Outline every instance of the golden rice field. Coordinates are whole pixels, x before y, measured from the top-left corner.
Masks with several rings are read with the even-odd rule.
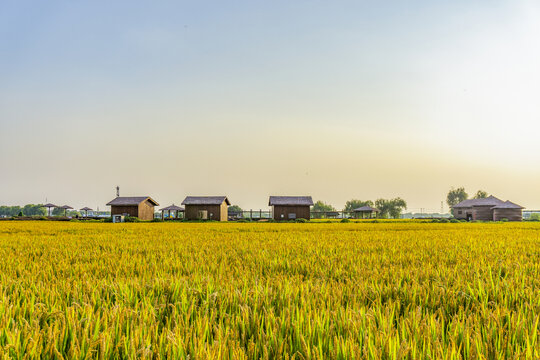
[[[44,358],[72,359],[95,358],[296,359],[540,359],[540,224],[530,223],[459,224],[393,223],[224,224],[152,223],[119,224],[3,221],[0,225],[0,351],[3,359]]]

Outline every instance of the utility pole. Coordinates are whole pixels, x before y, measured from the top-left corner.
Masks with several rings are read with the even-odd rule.
[[[116,196],[119,197],[120,196],[119,193],[120,195],[119,188],[120,190],[119,186],[116,186]]]

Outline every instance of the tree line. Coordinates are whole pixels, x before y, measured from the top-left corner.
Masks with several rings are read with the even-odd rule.
[[[44,208],[42,204],[28,204],[23,206],[0,206],[0,216],[6,217],[25,216],[48,216],[48,209]],[[53,208],[51,212],[51,216],[64,216],[66,213],[68,217],[69,216],[76,216],[81,214],[78,211],[74,210],[68,210],[67,214],[63,208]]]
[[[0,216],[6,216],[10,217],[15,216],[43,216],[47,215],[47,209],[43,208],[41,204],[28,204],[22,207],[20,206],[0,206]]]
[[[406,201],[398,197],[393,199],[378,199],[374,202],[370,200],[363,200],[353,199],[346,202],[344,210],[346,212],[351,212],[359,207],[368,206],[376,208],[379,210],[378,217],[383,218],[399,218],[403,210],[406,209],[407,205]],[[331,205],[319,200],[314,205],[311,212],[330,212],[337,210]]]

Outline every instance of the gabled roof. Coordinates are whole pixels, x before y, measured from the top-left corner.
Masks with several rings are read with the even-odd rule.
[[[503,201],[493,196],[490,196],[486,198],[476,199],[468,199],[461,202],[453,206],[453,208],[467,208],[475,206],[495,206],[500,205],[504,203]]]
[[[42,207],[49,208],[56,208],[57,206],[51,203],[46,203],[48,204],[42,205]]]
[[[82,211],[94,211],[92,209],[88,207],[84,207],[84,208],[79,209]]]
[[[69,209],[73,209],[73,207],[67,205],[63,205],[63,206],[58,207],[64,209],[66,210]]]
[[[140,197],[118,197],[112,200],[108,203],[105,205],[110,206],[114,205],[117,206],[135,206],[147,200],[149,200],[153,205],[158,206],[159,204],[154,200],[148,196],[144,196]]]
[[[225,196],[187,196],[181,204],[184,205],[221,205],[225,201],[227,205],[231,205],[227,197]]]
[[[357,208],[352,211],[354,212],[380,212],[380,210],[376,208],[369,206],[364,206]]]
[[[177,206],[173,204],[169,206],[164,208],[160,209],[160,211],[182,211],[186,210],[182,207]]]
[[[503,203],[492,208],[497,209],[523,209],[525,208],[521,206],[516,204],[509,201],[507,201]]]
[[[269,206],[274,206],[278,205],[287,206],[310,206],[314,205],[313,201],[311,196],[269,196]]]

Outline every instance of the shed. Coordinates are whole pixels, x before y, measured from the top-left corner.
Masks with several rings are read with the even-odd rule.
[[[352,210],[354,214],[355,212],[355,217],[364,219],[365,218],[370,218],[377,217],[377,215],[380,211],[379,209],[369,206],[363,206]]]
[[[205,220],[228,221],[228,206],[230,202],[226,196],[187,196],[181,204],[185,206],[185,220]]]
[[[162,219],[165,219],[164,215],[166,211],[168,214],[168,218],[171,219],[177,219],[180,217],[179,214],[180,212],[184,212],[185,210],[184,208],[171,204],[173,205],[160,209],[160,210],[162,214]]]
[[[314,205],[313,201],[311,196],[269,196],[269,206],[273,206],[273,219],[277,221],[291,220],[300,219],[300,218],[308,220],[310,219],[310,207]]]
[[[503,219],[507,219],[511,221],[522,221],[522,207],[509,201],[503,201],[494,196],[490,196],[486,198],[476,199],[467,199],[457,204],[452,207],[454,217],[458,219],[486,221],[498,221]]]
[[[142,220],[154,220],[154,207],[160,205],[154,200],[148,196],[139,196],[135,197],[117,197],[113,200],[106,204],[111,207],[111,216],[118,215],[122,215],[127,216],[136,217]]]

